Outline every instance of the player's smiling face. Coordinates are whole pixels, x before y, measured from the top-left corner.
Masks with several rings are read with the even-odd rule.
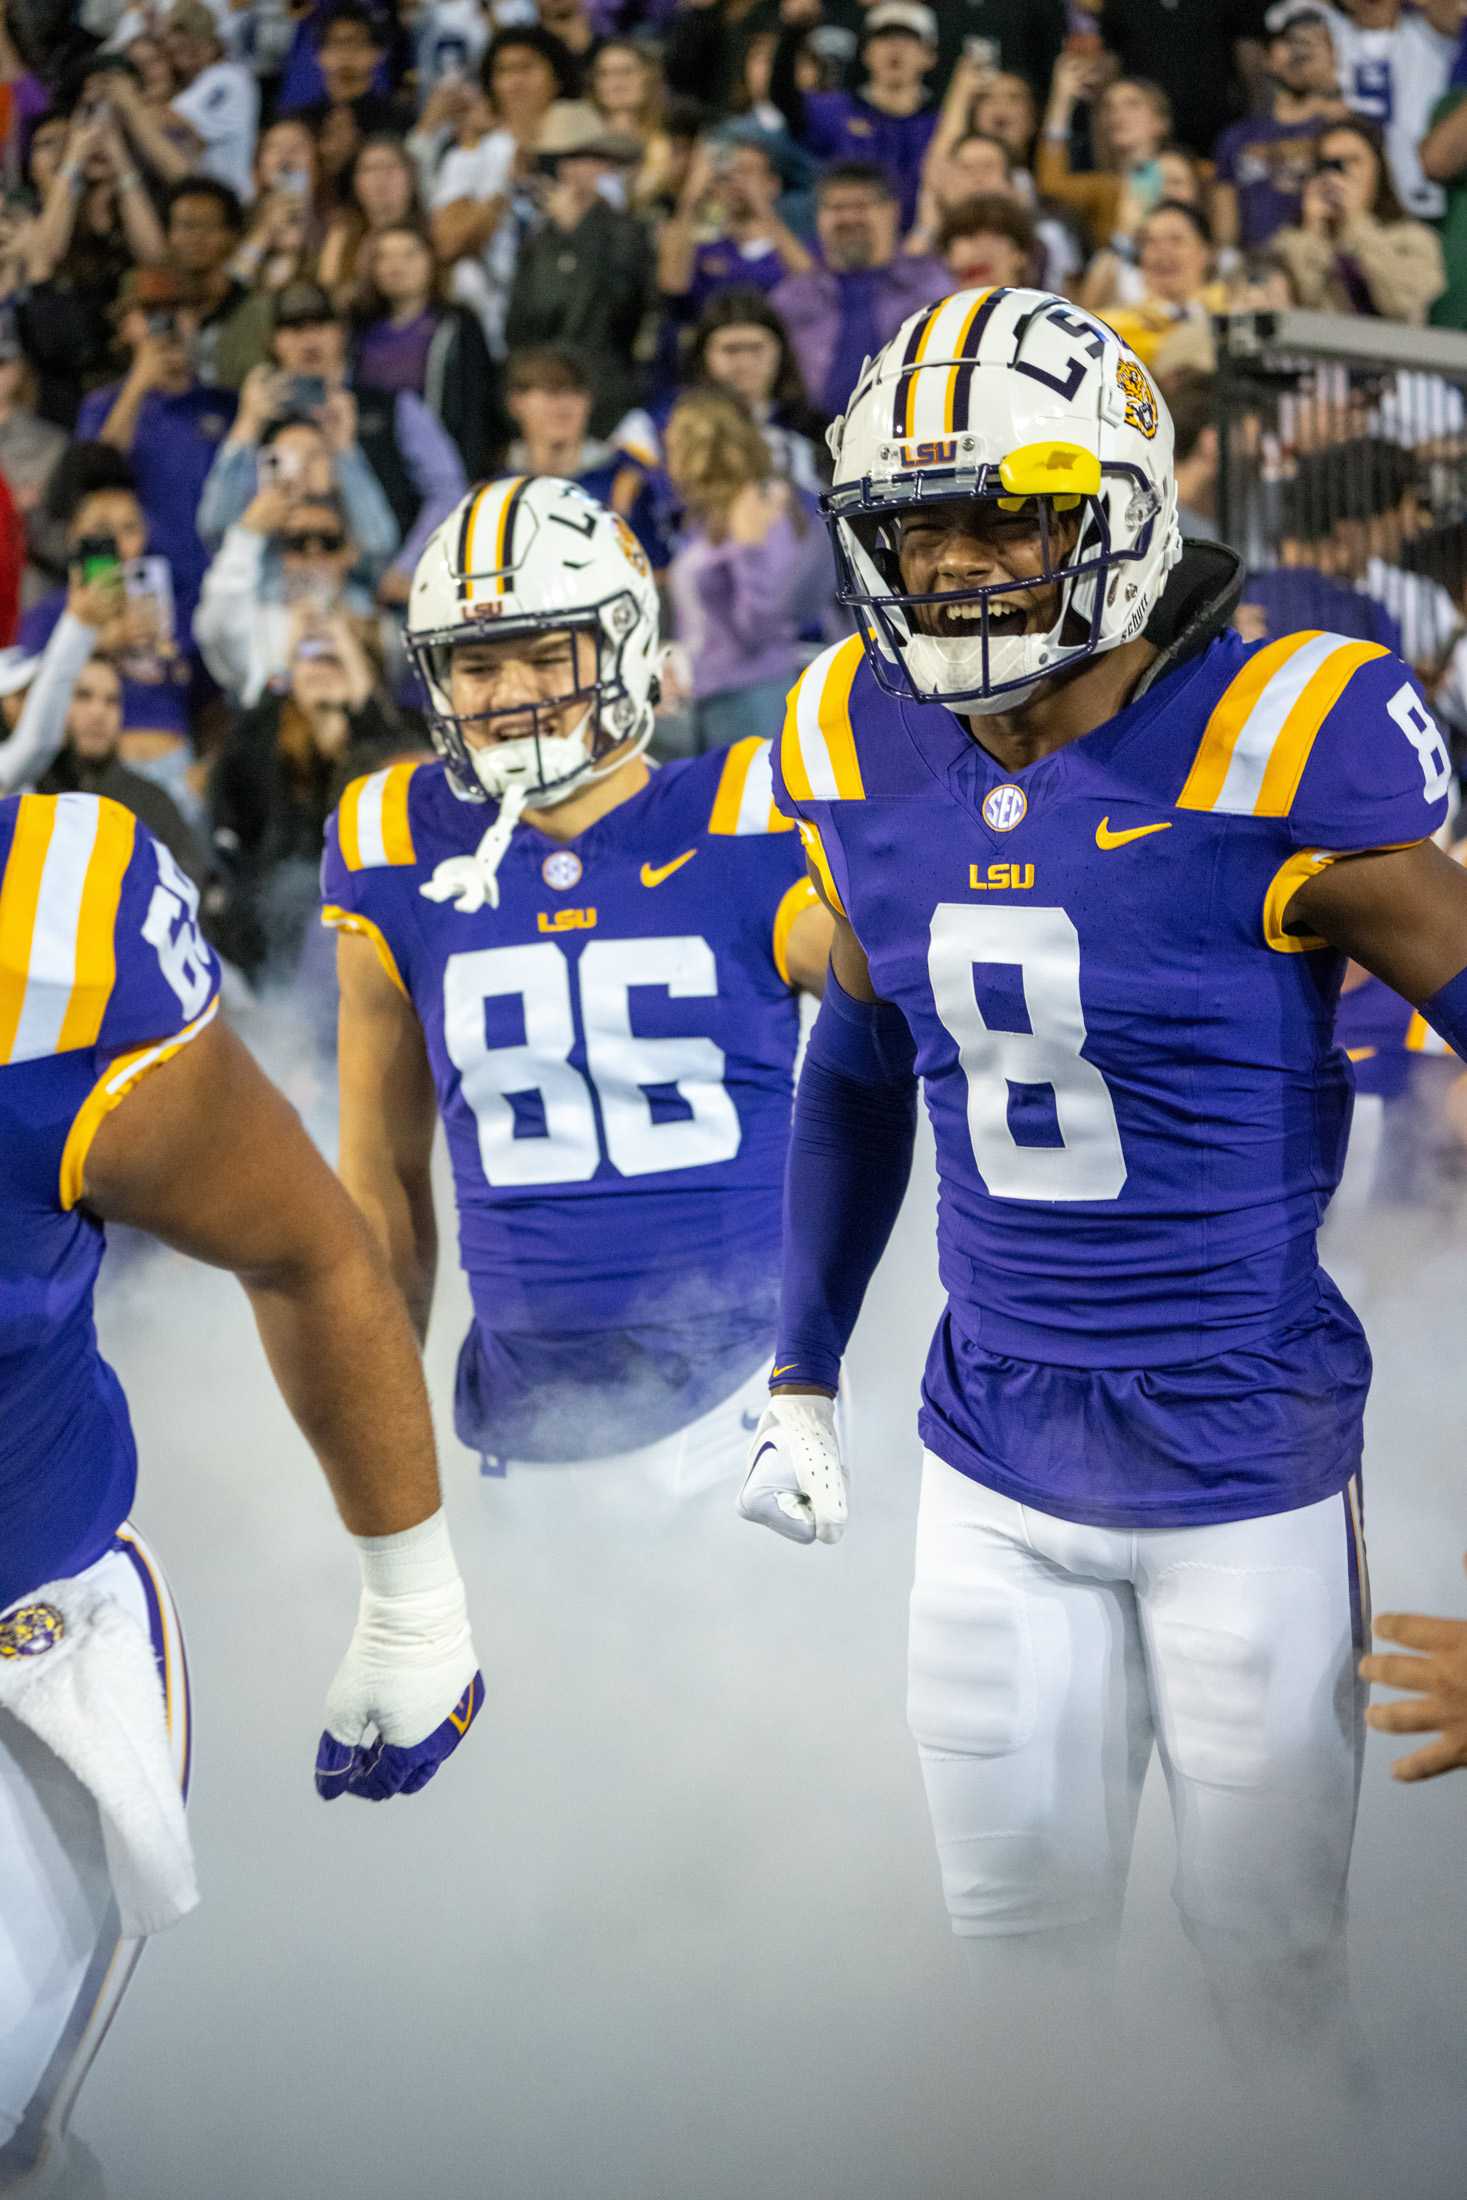
[[[587,694],[596,678],[596,645],[590,634],[561,628],[538,633],[469,640],[453,651],[449,679],[452,710],[463,724],[464,737],[474,748],[519,738],[535,733],[561,735],[571,732],[587,708]]]
[[[1005,585],[1013,591],[988,602],[989,633],[995,638],[1050,632],[1059,614],[1059,583],[1045,580],[1045,533],[1038,499],[1024,499],[1017,509],[1005,510],[999,501],[978,499],[913,511],[900,519],[898,559],[903,590],[913,596],[953,596],[956,601],[914,604],[909,615],[917,631],[939,638],[976,638],[981,631],[983,606],[970,598],[974,590]],[[1080,525],[1079,509],[1057,510],[1051,502],[1048,512],[1048,547],[1051,569],[1063,562],[1075,544]]]

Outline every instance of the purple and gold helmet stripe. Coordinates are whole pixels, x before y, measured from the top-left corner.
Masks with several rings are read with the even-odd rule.
[[[997,287],[986,292],[975,301],[954,347],[954,363],[949,372],[944,412],[944,433],[951,433],[968,425],[967,411],[970,388],[982,338],[997,306],[1009,293],[1005,287]]]
[[[931,309],[914,327],[903,355],[903,369],[898,378],[893,410],[893,430],[896,435],[909,439],[914,432],[913,414],[917,384],[917,369],[920,365],[933,331],[941,317],[946,300]]]

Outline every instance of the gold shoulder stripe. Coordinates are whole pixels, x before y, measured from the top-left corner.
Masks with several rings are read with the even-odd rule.
[[[338,838],[344,864],[351,870],[412,865],[416,860],[408,809],[410,783],[422,760],[415,758],[352,781],[344,792],[338,811]]]
[[[1299,889],[1339,859],[1336,852],[1307,851],[1293,854],[1276,871],[1266,890],[1262,921],[1264,938],[1268,947],[1278,952],[1294,954],[1325,949],[1330,944],[1321,937],[1291,934],[1285,930],[1283,920],[1290,902]]]
[[[1356,641],[1334,651],[1311,676],[1285,718],[1272,746],[1254,805],[1255,816],[1287,817],[1319,731],[1356,671],[1367,662],[1389,653],[1383,645]]]
[[[720,776],[708,828],[710,833],[728,835],[738,831],[742,803],[751,765],[761,745],[758,736],[748,736],[729,747]]]
[[[802,819],[799,823],[799,829],[808,861],[815,871],[828,906],[839,916],[846,917],[847,913],[835,883],[819,830],[813,823]]]
[[[116,929],[123,884],[137,840],[135,815],[110,802],[100,807],[96,838],[86,872],[77,924],[75,972],[72,991],[60,1029],[58,1052],[95,1045],[116,981]]]
[[[1178,808],[1210,810],[1221,793],[1239,737],[1261,695],[1274,676],[1308,642],[1317,638],[1316,630],[1286,636],[1264,647],[1243,666],[1214,705],[1187,779],[1178,798]]]
[[[83,1196],[85,1161],[102,1122],[142,1078],[177,1054],[208,1027],[218,1013],[220,1002],[218,994],[196,1020],[170,1039],[128,1052],[114,1060],[83,1102],[72,1123],[63,1148],[59,1174],[60,1203],[64,1210],[73,1209]]]
[[[773,922],[772,955],[776,969],[787,987],[792,984],[788,963],[788,945],[791,932],[798,918],[808,909],[819,906],[819,897],[809,877],[801,877],[788,888],[778,904]]]
[[[55,803],[34,795],[24,795],[19,800],[11,845],[0,887],[0,1064],[11,1059],[28,985],[32,946],[43,871],[55,821]]]
[[[843,799],[863,799],[865,794],[851,721],[850,699],[855,678],[864,657],[864,645],[859,635],[841,644],[830,663],[820,696],[819,726],[834,775],[838,794]]]
[[[333,904],[323,904],[320,913],[320,921],[327,928],[359,935],[370,941],[382,966],[393,983],[405,998],[411,998],[391,949],[380,927],[367,917]]]

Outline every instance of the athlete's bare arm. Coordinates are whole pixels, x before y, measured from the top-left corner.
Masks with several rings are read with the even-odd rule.
[[[390,1536],[428,1519],[441,1505],[433,1436],[422,1370],[407,1317],[363,1220],[291,1108],[229,1028],[218,1022],[146,1077],[101,1124],[83,1166],[83,1201],[98,1217],[139,1227],[198,1260],[236,1272],[248,1293],[268,1358],[285,1401],[324,1469],[347,1529],[357,1536]]]
[[[1339,860],[1300,887],[1289,904],[1284,919],[1288,931],[1322,937],[1352,957],[1417,1006],[1467,968],[1467,870],[1429,841],[1402,850],[1364,854]]]
[[[879,998],[872,984],[866,955],[848,919],[832,907],[822,880],[812,864],[808,874],[832,928],[828,952],[829,964],[842,988],[853,999],[870,1002]]]
[[[421,1026],[410,1002],[389,977],[369,940],[343,931],[338,940],[340,1129],[339,1175],[368,1222],[404,1298],[420,1342],[426,1338],[437,1263],[437,1235],[429,1172],[437,1109]]]
[[[819,997],[823,991],[832,945],[833,915],[824,905],[805,908],[795,920],[790,930],[785,950],[785,959],[791,983],[797,989]]]

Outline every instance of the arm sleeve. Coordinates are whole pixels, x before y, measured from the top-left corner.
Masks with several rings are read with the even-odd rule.
[[[897,1219],[910,1172],[916,1125],[915,1053],[904,1017],[890,1004],[857,1002],[847,995],[831,972],[811,1036],[795,1100],[785,1178],[782,1281],[775,1380],[809,1383],[832,1392],[864,1297]]]
[[[135,833],[132,854],[122,883],[115,934],[115,979],[100,1023],[99,1044],[104,1053],[126,1051],[171,1037],[206,1013],[218,995],[221,976],[217,959],[197,929],[198,890],[166,847],[124,812]],[[108,813],[118,807],[109,802],[98,805]]]
[[[1380,316],[1419,325],[1425,321],[1427,309],[1447,286],[1441,244],[1436,232],[1423,223],[1409,221],[1387,225],[1366,219],[1356,224],[1341,240],[1343,252],[1354,259],[1369,290],[1373,304]]]
[[[24,701],[18,723],[9,738],[0,744],[0,796],[11,794],[33,783],[44,773],[62,745],[74,685],[97,646],[94,630],[65,612],[54,628]]]
[[[216,550],[228,529],[240,518],[252,499],[257,483],[256,452],[253,447],[225,442],[220,448],[205,480],[199,503],[196,524],[198,533],[208,548]]]

